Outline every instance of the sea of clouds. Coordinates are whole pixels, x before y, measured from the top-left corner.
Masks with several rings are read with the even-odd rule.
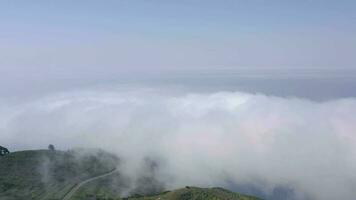
[[[201,93],[193,92],[179,93],[163,91],[158,89],[136,88],[135,89],[85,90],[47,95],[43,97],[15,103],[3,100],[0,106],[0,144],[14,150],[46,148],[48,144],[53,144],[59,149],[67,149],[75,147],[88,147],[101,148],[117,154],[122,160],[121,171],[129,176],[139,176],[141,168],[140,162],[148,158],[154,160],[158,166],[154,176],[169,189],[191,185],[206,187],[213,186],[229,187],[247,185],[257,188],[268,197],[279,187],[284,187],[293,191],[289,199],[311,199],[320,200],[343,199],[353,199],[356,195],[356,98],[340,99],[318,102],[305,99],[280,97],[236,92],[221,92]]]

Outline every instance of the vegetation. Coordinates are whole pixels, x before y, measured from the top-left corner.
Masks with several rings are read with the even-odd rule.
[[[110,154],[97,150],[79,150],[65,151],[60,151],[40,150],[15,152],[0,158],[0,200],[7,200],[56,199],[61,199],[64,194],[79,181],[104,173],[111,170],[117,166],[118,159]]]
[[[185,188],[177,190],[165,192],[161,194],[149,197],[130,198],[128,199],[137,200],[154,200],[158,199],[163,200],[258,200],[258,198],[237,193],[231,192],[222,188],[207,188],[189,187],[185,187]]]
[[[229,191],[222,188],[208,188],[188,187],[184,187],[186,188],[171,191],[167,191],[154,195],[148,195],[144,196],[139,194],[132,195],[126,198],[115,197],[108,194],[104,192],[100,192],[96,194],[88,194],[84,197],[79,198],[76,196],[73,200],[95,199],[98,200],[262,200],[258,198]]]
[[[100,150],[90,150],[79,149],[68,151],[45,150],[25,151],[15,152],[0,158],[0,200],[60,200],[73,188],[79,183],[83,181],[111,171],[117,166],[119,161],[115,156]],[[258,198],[253,197],[231,192],[221,188],[206,188],[188,187],[172,191],[167,191],[163,192],[163,186],[149,173],[136,180],[131,180],[117,172],[99,179],[97,179],[84,185],[72,196],[71,200],[159,200],[258,200]],[[149,168],[155,169],[155,164],[147,161]],[[133,184],[139,186],[131,189],[132,181],[137,181]],[[125,194],[130,197],[122,198]]]
[[[52,144],[51,143],[48,147],[48,150],[54,151],[55,149],[54,145]]]
[[[0,146],[0,156],[4,156],[10,153],[10,152],[7,148]]]

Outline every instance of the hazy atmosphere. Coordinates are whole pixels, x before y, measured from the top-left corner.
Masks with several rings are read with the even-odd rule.
[[[98,148],[116,155],[121,160],[117,170],[124,176],[137,178],[148,171],[140,164],[148,159],[155,164],[153,177],[165,189],[172,190],[190,185],[200,187],[220,187],[270,200],[350,200],[356,196],[356,50],[356,2],[350,0],[332,1],[311,0],[289,1],[276,0],[176,1],[151,0],[147,1],[48,1],[35,0],[31,1],[0,1],[0,145],[14,151],[45,149],[50,144],[63,151],[75,148]]]

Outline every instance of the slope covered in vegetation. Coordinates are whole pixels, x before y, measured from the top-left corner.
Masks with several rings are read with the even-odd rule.
[[[70,200],[159,200],[259,200],[257,198],[236,193],[220,188],[209,188],[187,187],[176,190],[162,192],[164,188],[162,184],[157,181],[149,169],[147,174],[138,178],[137,180],[131,180],[123,175],[117,170],[113,171],[118,165],[120,159],[106,152],[98,150],[89,150],[80,149],[68,151],[38,150],[15,152],[0,158],[0,200],[62,200],[78,183],[87,182],[81,187],[71,196]],[[89,182],[86,181],[98,177],[111,171],[110,175]],[[155,165],[151,162],[146,162],[150,170]],[[130,187],[131,181],[135,181],[136,188]]]
[[[79,196],[75,196],[72,200],[96,199],[97,200],[261,200],[261,199],[251,196],[241,194],[232,192],[221,188],[208,188],[188,187],[171,191],[167,191],[154,195],[143,196],[136,194],[126,198],[114,197],[111,193],[107,193],[103,190],[99,191],[99,193],[95,194],[86,194],[86,196],[81,196],[79,199]]]
[[[0,200],[15,200],[46,199],[60,199],[74,185],[78,182],[97,175],[106,172],[115,168],[119,160],[115,156],[99,150],[79,150],[61,151],[39,150],[15,152],[0,158]]]

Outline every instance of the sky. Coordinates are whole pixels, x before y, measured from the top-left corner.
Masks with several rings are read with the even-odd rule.
[[[334,1],[326,0],[272,1],[258,0],[244,1],[238,0],[214,1],[210,0],[204,1],[159,1],[155,0],[143,1],[45,1],[37,0],[35,1],[1,1],[0,6],[0,56],[0,64],[2,73],[18,74],[22,72],[35,76],[35,74],[54,75],[64,74],[69,77],[68,70],[74,76],[78,73],[87,73],[91,75],[97,73],[106,75],[126,71],[155,70],[245,68],[355,68],[356,61],[352,53],[356,47],[356,40],[354,36],[356,31],[356,2],[349,0]]]
[[[354,36],[356,32],[356,3],[350,0],[332,1],[328,0],[270,1],[258,0],[244,1],[238,0],[214,1],[210,0],[202,1],[195,0],[191,1],[129,1],[125,0],[113,1],[37,1],[0,1],[0,97],[23,94],[68,89],[85,85],[96,85],[114,81],[131,80],[140,80],[149,77],[159,78],[171,75],[176,76],[177,72],[190,75],[200,76],[202,72],[233,71],[242,69],[263,74],[271,69],[280,69],[289,74],[297,74],[299,69],[307,69],[332,70],[327,74],[334,74],[336,70],[356,70],[356,59],[353,54],[356,49],[356,40]],[[348,76],[350,71],[341,71]],[[323,75],[320,71],[312,75]]]
[[[118,154],[124,161],[123,172],[133,175],[140,171],[134,167],[145,157],[152,157],[161,165],[157,177],[169,188],[182,187],[189,184],[206,187],[221,186],[238,191],[242,188],[256,188],[251,194],[260,194],[267,199],[278,199],[274,191],[280,187],[289,194],[278,198],[286,200],[312,200],[351,199],[355,196],[356,178],[356,138],[355,134],[356,89],[356,2],[351,0],[250,0],[200,1],[196,0],[162,1],[155,0],[79,1],[59,1],[39,0],[29,1],[0,1],[0,140],[2,145],[14,150],[46,148],[50,143],[63,150],[75,147],[99,147]]]

